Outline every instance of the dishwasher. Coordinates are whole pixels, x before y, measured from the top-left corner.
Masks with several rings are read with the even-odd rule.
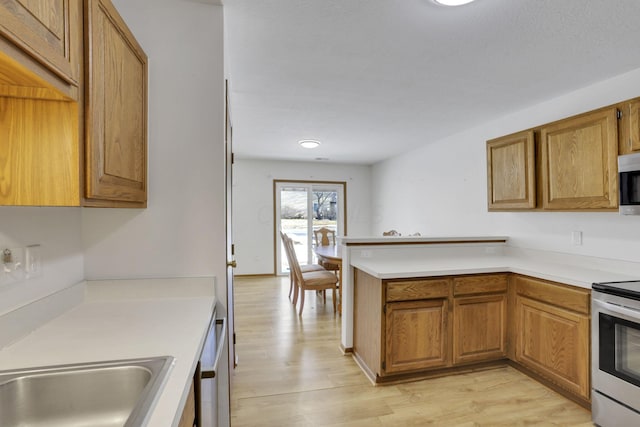
[[[198,427],[226,427],[218,423],[220,408],[220,401],[226,401],[226,399],[221,399],[221,393],[229,393],[224,384],[219,379],[222,373],[219,371],[220,359],[224,352],[224,347],[227,333],[226,318],[218,319],[214,310],[196,372],[195,392],[196,398],[196,421],[195,425]]]

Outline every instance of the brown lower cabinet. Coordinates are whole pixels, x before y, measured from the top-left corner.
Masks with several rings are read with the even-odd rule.
[[[380,383],[423,377],[505,363],[510,359],[512,364],[562,392],[585,406],[590,402],[589,356],[590,294],[589,290],[519,275],[506,273],[395,280],[381,280],[356,269],[354,284],[354,358],[373,382]]]
[[[385,373],[391,373],[446,366],[448,362],[448,303],[446,299],[426,300],[402,302],[395,302],[386,305],[386,355],[383,368]]]
[[[178,427],[194,427],[196,420],[196,410],[195,395],[194,382],[192,382],[189,393],[179,422]]]
[[[590,291],[565,287],[544,281],[526,277],[514,277],[516,326],[515,347],[515,361],[568,392],[586,400],[590,400],[590,317],[589,313]]]
[[[453,365],[471,363],[506,358],[507,299],[506,293],[497,295],[483,295],[479,296],[455,298],[453,308],[454,327],[453,332]]]

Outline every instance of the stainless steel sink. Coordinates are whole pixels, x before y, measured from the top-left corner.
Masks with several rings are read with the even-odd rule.
[[[0,426],[7,427],[19,426],[76,427],[84,426],[101,427],[125,426],[129,427],[146,425],[151,410],[164,385],[174,361],[172,356],[45,367],[8,371],[0,371]]]

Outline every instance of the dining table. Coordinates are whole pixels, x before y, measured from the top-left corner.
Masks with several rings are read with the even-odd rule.
[[[316,246],[313,248],[314,252],[319,260],[321,264],[325,262],[338,265],[338,271],[337,269],[338,277],[338,312],[341,313],[342,291],[342,260],[341,245],[326,245],[322,246]]]

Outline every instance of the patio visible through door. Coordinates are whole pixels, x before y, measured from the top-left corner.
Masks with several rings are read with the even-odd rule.
[[[289,273],[289,268],[280,237],[279,231],[281,230],[293,239],[295,251],[301,265],[315,262],[313,254],[313,230],[318,228],[325,227],[335,231],[337,236],[345,236],[345,229],[344,225],[346,184],[342,182],[311,182],[279,181],[275,180],[274,184],[276,219],[276,273],[280,275]]]

